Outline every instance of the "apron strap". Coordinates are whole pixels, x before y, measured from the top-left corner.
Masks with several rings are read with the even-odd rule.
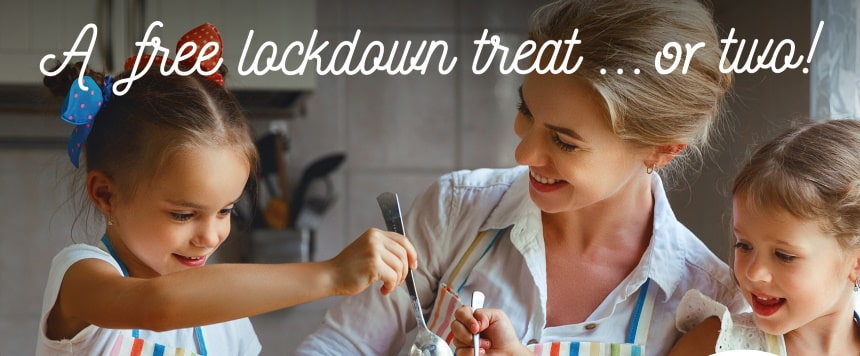
[[[117,262],[120,267],[123,276],[128,278],[129,274],[128,271],[124,263],[122,262],[106,235],[103,235],[101,239],[101,243],[113,258]]]
[[[128,277],[129,275],[128,271],[125,265],[119,257],[105,233],[101,239],[101,245],[105,248],[118,264],[124,277]],[[194,327],[194,332],[199,352],[199,355],[203,356],[207,355],[207,351],[201,327]],[[131,334],[132,338],[137,339],[141,338],[139,329],[132,329]]]
[[[639,289],[639,295],[630,322],[625,343],[612,343],[588,341],[556,342],[530,345],[526,347],[537,356],[583,355],[596,356],[643,356],[645,348],[657,293],[653,292],[658,288],[649,288],[651,281],[649,277]]]
[[[458,295],[467,281],[470,274],[474,267],[479,261],[483,257],[488,253],[490,249],[499,239],[507,229],[502,229],[498,230],[489,230],[480,232],[473,241],[465,252],[461,257],[449,278],[446,284],[452,288]]]
[[[428,324],[429,329],[450,343],[453,337],[449,327],[454,309],[464,304],[460,300],[459,295],[466,283],[469,275],[481,258],[485,256],[506,229],[501,230],[490,230],[479,232],[455,265],[446,282],[441,282],[438,289],[436,298]]]
[[[639,345],[646,345],[647,340],[657,293],[655,292],[658,288],[649,288],[652,279],[648,278],[640,288],[639,295],[637,301],[628,331],[626,342]]]

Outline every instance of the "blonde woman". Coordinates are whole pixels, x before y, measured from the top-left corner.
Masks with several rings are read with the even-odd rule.
[[[532,15],[530,36],[539,46],[549,40],[569,40],[576,29],[581,41],[570,56],[584,58],[574,75],[527,73],[520,89],[521,102],[513,128],[521,140],[514,155],[521,166],[512,169],[461,171],[444,176],[417,199],[405,220],[406,232],[418,252],[417,288],[430,329],[450,342],[454,340],[451,325],[455,309],[469,304],[472,291],[485,292],[487,307],[503,309],[510,318],[514,337],[537,352],[574,349],[584,352],[620,350],[622,355],[665,355],[680,334],[674,327],[674,311],[688,289],[697,289],[737,311],[746,307],[725,265],[676,219],[667,200],[660,175],[680,160],[696,156],[712,132],[733,77],[718,71],[721,51],[711,13],[697,1],[613,0],[578,1],[564,0],[545,5]],[[408,342],[406,334],[417,326],[405,292],[383,297],[366,292],[348,299],[328,312],[322,326],[299,346],[299,355],[392,355]],[[706,44],[691,58],[688,73],[658,74],[654,67],[654,56],[669,42]]]

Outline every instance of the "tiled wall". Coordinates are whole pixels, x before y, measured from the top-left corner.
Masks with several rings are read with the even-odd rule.
[[[477,76],[471,73],[472,40],[479,37],[481,28],[489,26],[507,40],[518,42],[524,39],[527,15],[540,2],[510,0],[503,3],[491,1],[466,2],[449,0],[432,2],[344,1],[318,1],[318,27],[323,38],[335,41],[351,39],[357,29],[361,29],[362,41],[378,40],[389,45],[393,41],[445,40],[459,58],[455,71],[447,76],[431,71],[424,75],[318,76],[318,91],[310,100],[307,118],[289,121],[293,139],[290,167],[303,167],[309,159],[327,152],[342,150],[348,153],[347,166],[338,173],[338,191],[341,197],[320,231],[321,258],[329,256],[370,226],[383,226],[375,201],[375,195],[387,189],[400,193],[402,204],[406,205],[439,175],[452,170],[468,167],[506,167],[514,164],[513,151],[516,142],[512,127],[520,78],[493,73]]]
[[[493,69],[480,76],[471,73],[473,42],[485,27],[502,36],[503,42],[518,43],[524,39],[528,14],[543,1],[521,0],[485,0],[461,1],[319,0],[317,12],[320,38],[335,42],[350,38],[361,28],[362,44],[372,39],[388,42],[395,40],[446,40],[459,58],[455,72],[445,76],[431,73],[424,75],[318,76],[317,90],[308,102],[307,117],[290,120],[291,148],[288,159],[290,177],[295,183],[302,168],[317,157],[337,151],[347,152],[347,161],[333,176],[337,199],[317,232],[317,259],[329,259],[369,227],[384,227],[374,196],[385,190],[399,193],[405,206],[443,172],[464,168],[512,166],[516,139],[512,129],[520,77],[516,75],[503,76]],[[71,242],[69,232],[77,210],[67,202],[68,184],[61,178],[69,174],[62,146],[56,149],[20,150],[0,149],[0,223],[5,235],[0,240],[0,355],[31,355],[49,259],[63,246]],[[739,76],[737,94],[745,99],[735,104],[731,131],[716,158],[704,161],[703,174],[693,177],[672,199],[681,220],[723,256],[725,197],[713,189],[723,184],[745,152],[746,145],[782,126],[784,117],[804,115],[808,110],[808,90],[802,75]],[[284,355],[321,321],[323,310],[337,302],[337,297],[252,318],[267,355]],[[752,3],[742,2],[717,2],[717,16],[725,23],[744,24],[761,38],[803,37],[808,21],[808,9],[792,8],[780,17],[772,16],[745,17],[747,13],[767,13],[767,8],[781,4],[776,0]],[[22,134],[46,133],[64,136],[67,129],[49,119],[4,113],[0,118],[6,130],[16,130]],[[798,23],[796,33],[767,34],[767,29],[787,29],[778,23]],[[253,125],[263,132],[269,122],[257,119]]]

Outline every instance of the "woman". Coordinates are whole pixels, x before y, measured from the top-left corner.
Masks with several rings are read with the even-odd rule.
[[[556,1],[537,10],[531,18],[530,38],[539,46],[549,40],[569,40],[576,29],[580,40],[570,55],[584,58],[574,75],[527,73],[520,89],[522,102],[513,127],[521,140],[515,154],[520,167],[501,170],[460,171],[444,176],[416,200],[405,221],[406,232],[418,252],[419,266],[415,273],[418,293],[431,329],[450,342],[452,314],[462,302],[468,305],[472,291],[483,291],[487,297],[485,306],[505,310],[519,339],[535,348],[565,347],[611,349],[613,344],[631,354],[664,355],[679,335],[674,326],[674,311],[685,291],[695,288],[735,310],[746,308],[725,265],[675,218],[656,172],[696,154],[706,143],[733,77],[719,72],[719,40],[710,12],[696,1],[609,0],[577,1]],[[407,341],[406,334],[416,326],[406,293],[383,297],[366,292],[350,298],[328,312],[322,326],[299,346],[299,354],[394,354]],[[691,58],[687,73],[660,74],[654,69],[654,58],[667,42],[706,44]]]

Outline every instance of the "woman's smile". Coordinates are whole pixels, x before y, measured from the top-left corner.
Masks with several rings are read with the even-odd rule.
[[[540,192],[549,192],[557,190],[567,185],[567,182],[562,180],[543,177],[544,176],[539,175],[533,171],[530,171],[530,180],[532,187],[536,190]]]

